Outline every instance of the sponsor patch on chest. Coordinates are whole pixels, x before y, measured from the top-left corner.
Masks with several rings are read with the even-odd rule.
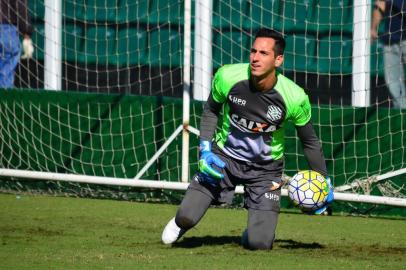
[[[267,118],[272,121],[276,121],[280,119],[281,119],[282,115],[282,109],[274,105],[270,105],[269,107],[268,105]]]
[[[254,133],[268,132],[272,132],[276,130],[276,126],[272,125],[268,123],[262,123],[250,120],[247,119],[237,115],[238,114],[232,114],[231,117],[232,121],[238,126],[243,129]]]

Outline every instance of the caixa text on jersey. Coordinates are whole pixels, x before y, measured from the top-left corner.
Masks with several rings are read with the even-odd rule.
[[[232,114],[231,117],[233,123],[249,132],[257,133],[262,132],[272,132],[276,130],[276,126],[272,125],[268,123],[262,123],[246,119],[237,115],[238,114]]]

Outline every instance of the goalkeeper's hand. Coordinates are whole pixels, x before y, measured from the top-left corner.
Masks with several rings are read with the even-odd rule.
[[[330,177],[327,176],[326,179],[329,187],[329,191],[325,204],[320,208],[316,210],[315,210],[314,214],[319,215],[320,215],[326,212],[327,208],[330,206],[334,199],[334,197],[333,186],[332,186]]]
[[[213,164],[219,168],[223,168],[225,167],[225,163],[215,154],[211,151],[211,142],[203,140],[201,141],[200,142],[200,158],[198,163],[199,171],[203,174],[209,177],[209,178],[220,179],[224,178],[224,175],[212,167]]]
[[[28,36],[25,36],[22,43],[23,55],[22,53],[21,59],[28,59],[32,58],[34,50],[34,47],[32,43],[32,39]]]

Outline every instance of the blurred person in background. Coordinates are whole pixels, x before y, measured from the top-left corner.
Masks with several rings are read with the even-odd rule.
[[[31,36],[33,30],[28,13],[26,0],[0,0],[0,88],[14,88],[14,82],[15,70],[19,62],[20,58],[25,59],[31,58],[34,50],[30,36]],[[23,55],[21,55],[21,48],[19,34],[23,35],[22,47],[23,51]]]
[[[406,5],[404,0],[376,0],[372,16],[371,31],[371,39],[374,40],[378,39],[378,29],[380,22],[384,21],[384,33],[379,36],[380,41],[384,44],[384,69],[385,81],[393,98],[394,107],[399,108],[406,109],[406,90],[404,82],[404,68],[403,66],[406,61]]]

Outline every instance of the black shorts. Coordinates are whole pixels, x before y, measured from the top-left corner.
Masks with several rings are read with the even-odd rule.
[[[215,168],[219,171],[224,174],[224,179],[209,182],[205,180],[205,176],[200,173],[195,174],[189,186],[189,188],[198,190],[210,196],[215,204],[231,203],[233,198],[236,185],[244,185],[244,206],[249,209],[253,209],[275,211],[279,212],[280,208],[281,188],[281,180],[284,162],[282,159],[265,163],[266,164],[252,163],[238,160],[228,157],[217,147],[213,147],[213,152],[219,156],[226,164],[225,169]],[[274,190],[271,189],[276,186],[280,186]]]

